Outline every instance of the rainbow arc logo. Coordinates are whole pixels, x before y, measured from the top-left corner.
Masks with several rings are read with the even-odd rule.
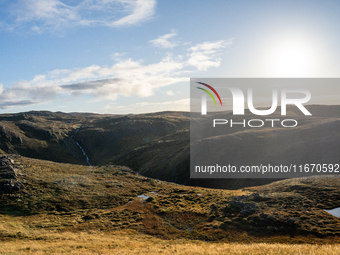
[[[206,115],[207,110],[206,95],[207,94],[203,94],[202,96],[201,107],[201,111],[202,115]],[[222,106],[222,102],[220,97],[216,90],[211,86],[205,83],[199,82],[197,82],[197,83],[207,87],[208,88],[216,95],[219,100],[221,106]],[[196,88],[202,90],[205,92],[212,98],[216,106],[217,106],[216,100],[215,99],[212,93],[208,90],[204,88],[198,87]]]

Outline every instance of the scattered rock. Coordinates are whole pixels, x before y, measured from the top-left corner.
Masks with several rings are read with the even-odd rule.
[[[255,213],[257,209],[257,207],[255,203],[254,202],[248,203],[242,202],[244,201],[239,201],[234,199],[234,200],[229,203],[226,209],[226,211],[230,211],[229,210],[233,213],[242,215],[243,216],[249,215]]]
[[[146,199],[146,202],[151,202],[155,199],[152,197],[150,197]]]
[[[242,216],[246,216],[250,215],[254,213],[258,210],[258,208],[255,202],[247,202],[253,200],[257,201],[262,198],[259,194],[255,193],[248,196],[243,195],[235,197],[231,202],[229,202],[225,209],[225,213],[229,216],[229,213],[235,214],[239,214]]]

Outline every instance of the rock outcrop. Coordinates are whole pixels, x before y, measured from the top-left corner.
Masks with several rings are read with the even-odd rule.
[[[24,188],[23,184],[19,181],[17,171],[18,171],[14,166],[14,162],[12,159],[5,155],[1,155],[0,158],[0,195],[7,194],[12,194]]]

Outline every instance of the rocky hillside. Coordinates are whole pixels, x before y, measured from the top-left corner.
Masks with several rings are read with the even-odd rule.
[[[86,160],[81,150],[74,139],[72,138],[72,134],[82,122],[90,122],[93,118],[98,118],[98,116],[92,115],[67,114],[63,113],[39,112],[26,112],[28,113],[8,114],[4,114],[0,115],[0,148],[3,153],[17,153],[26,156],[36,158],[52,160],[58,162],[66,162],[80,164],[86,164]]]
[[[189,167],[190,135],[189,131],[190,119],[190,114],[186,112],[167,112],[133,115],[109,115],[70,113],[32,112],[13,114],[0,114],[0,152],[7,153],[15,153],[29,157],[67,163],[98,166],[107,164],[124,165],[146,176],[176,183],[205,187],[235,189],[269,183],[278,179],[190,179]],[[314,159],[327,163],[338,163],[338,155],[340,140],[340,106],[311,106],[306,107],[314,116],[306,118],[296,109],[289,107],[286,118],[293,118],[298,120],[299,126],[293,129],[285,129],[281,127],[259,129],[253,128],[240,128],[226,129],[223,136],[216,137],[212,136],[193,145],[208,148],[210,142],[214,141],[214,147],[209,149],[214,157],[228,157],[231,164],[281,163],[315,163]],[[202,133],[210,123],[198,122],[200,116],[196,115],[192,120],[198,124],[193,125],[192,129]],[[232,118],[231,113],[216,113],[216,118]],[[282,118],[277,111],[272,117]],[[248,113],[243,118],[248,119],[253,117]],[[215,148],[226,148],[222,151]]]

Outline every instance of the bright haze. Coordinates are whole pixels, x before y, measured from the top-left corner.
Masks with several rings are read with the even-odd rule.
[[[340,1],[221,1],[175,0],[169,1],[144,0],[2,0],[0,4],[0,71],[0,113],[19,112],[33,110],[42,110],[72,112],[92,112],[114,114],[143,113],[170,110],[189,111],[189,77],[339,77],[340,61],[339,15]],[[332,94],[332,101],[321,98],[312,103],[325,104],[336,104],[340,99],[339,95]]]

